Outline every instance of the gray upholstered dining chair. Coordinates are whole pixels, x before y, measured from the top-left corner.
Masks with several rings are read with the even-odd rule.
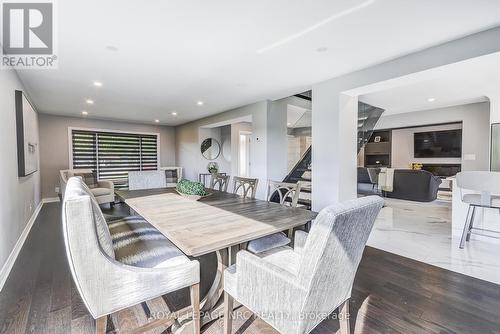
[[[309,333],[324,319],[336,309],[340,308],[341,334],[350,334],[348,315],[349,301],[356,272],[368,238],[378,214],[384,203],[383,199],[377,196],[369,196],[326,207],[320,212],[309,233],[297,231],[294,249],[286,246],[258,254],[242,251],[237,253],[236,264],[226,269],[224,273],[224,334],[231,334],[233,304],[234,298],[281,333],[286,334],[296,334]]]
[[[297,207],[301,186],[300,182],[296,183],[289,183],[273,181],[269,180],[267,185],[266,194],[266,199],[268,202],[272,201],[275,196],[280,204],[285,206],[288,202],[290,207]],[[288,237],[282,232],[276,233],[249,241],[246,247],[247,250],[253,253],[258,253],[270,250],[271,249],[287,245],[291,243],[291,239],[293,236],[293,228],[288,231]]]
[[[240,192],[243,197],[255,198],[258,184],[259,181],[258,178],[253,178],[239,177],[235,176],[234,178],[233,176],[233,194],[239,194]]]
[[[119,260],[117,258],[121,246],[114,241],[119,241],[115,235],[111,235],[108,225],[94,197],[80,178],[73,177],[68,181],[62,208],[62,225],[67,257],[74,282],[87,309],[96,321],[96,333],[105,333],[106,329],[107,315],[186,287],[190,287],[195,334],[199,333],[199,283],[200,277],[199,262],[188,258],[167,239],[163,239],[163,252],[158,252],[162,257],[161,261],[154,262],[151,258],[146,262],[140,265],[129,265],[130,261],[137,263],[148,254],[141,253],[135,254],[131,253]],[[153,325],[167,325],[175,319],[166,319],[155,320]],[[150,329],[151,323],[145,325]],[[141,328],[136,330],[141,333]]]
[[[210,188],[217,190],[216,188],[217,186],[219,191],[227,192],[228,184],[229,184],[230,176],[228,175],[216,174],[212,174],[211,177]]]
[[[132,171],[128,172],[128,190],[137,190],[150,189],[163,188],[167,187],[166,176],[165,171],[161,170],[153,170],[149,171]]]
[[[461,198],[464,203],[468,204],[468,209],[459,248],[463,249],[466,241],[469,242],[471,235],[475,231],[486,231],[483,229],[474,227],[475,212],[477,207],[486,208],[500,209],[500,172],[480,171],[464,171],[466,172],[461,172],[456,175],[457,185],[460,188]],[[500,232],[486,230],[490,234],[481,234],[484,236],[494,237],[490,233],[498,233]],[[462,194],[462,189],[474,191],[475,193]]]

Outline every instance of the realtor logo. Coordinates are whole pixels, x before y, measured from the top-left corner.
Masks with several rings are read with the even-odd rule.
[[[26,3],[9,1],[2,3],[2,44],[3,48],[2,61],[2,67],[6,67],[26,69],[31,68],[37,69],[44,68],[55,68],[57,58],[54,54],[54,4],[50,1]]]

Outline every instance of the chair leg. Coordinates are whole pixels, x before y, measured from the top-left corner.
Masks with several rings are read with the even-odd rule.
[[[476,207],[475,205],[472,210],[472,215],[471,217],[469,226],[466,238],[466,241],[469,242],[470,240],[471,235],[473,227],[475,217]]]
[[[340,333],[343,334],[350,334],[349,312],[349,300],[348,298],[339,308],[339,313]]]
[[[469,220],[471,209],[471,205],[469,205],[463,231],[461,239],[459,248],[462,249],[463,249],[465,244],[466,238],[468,231],[470,225]]]
[[[107,323],[107,316],[104,316],[97,319],[96,320],[96,324],[95,333],[98,334],[104,334],[106,333]]]
[[[200,311],[199,290],[199,284],[195,284],[190,287],[190,294],[191,302],[193,309],[193,324],[194,334],[199,334],[200,332]]]
[[[233,306],[234,300],[232,296],[226,292],[224,292],[224,328],[223,333],[226,334],[231,334],[232,328],[233,308]]]

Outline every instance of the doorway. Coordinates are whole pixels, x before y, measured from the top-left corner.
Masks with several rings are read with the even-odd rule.
[[[238,166],[239,166],[238,175],[245,177],[249,177],[251,174],[251,155],[250,157],[251,151],[251,137],[252,133],[247,131],[240,131],[239,134],[239,158],[238,156],[239,161]]]

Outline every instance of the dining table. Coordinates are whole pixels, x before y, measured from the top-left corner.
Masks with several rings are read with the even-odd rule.
[[[202,324],[220,317],[223,294],[223,270],[236,262],[236,253],[245,248],[249,241],[283,231],[288,232],[290,238],[293,237],[293,229],[307,224],[315,218],[318,213],[302,208],[294,208],[267,201],[210,189],[209,195],[196,200],[184,196],[178,193],[175,188],[160,188],[143,190],[129,190],[123,189],[115,191],[117,197],[128,205],[132,211],[141,216],[167,238],[187,256],[195,258],[214,252],[217,256],[217,272],[208,292],[201,301],[201,310],[203,311]],[[178,322],[175,333],[183,332],[182,327]]]

